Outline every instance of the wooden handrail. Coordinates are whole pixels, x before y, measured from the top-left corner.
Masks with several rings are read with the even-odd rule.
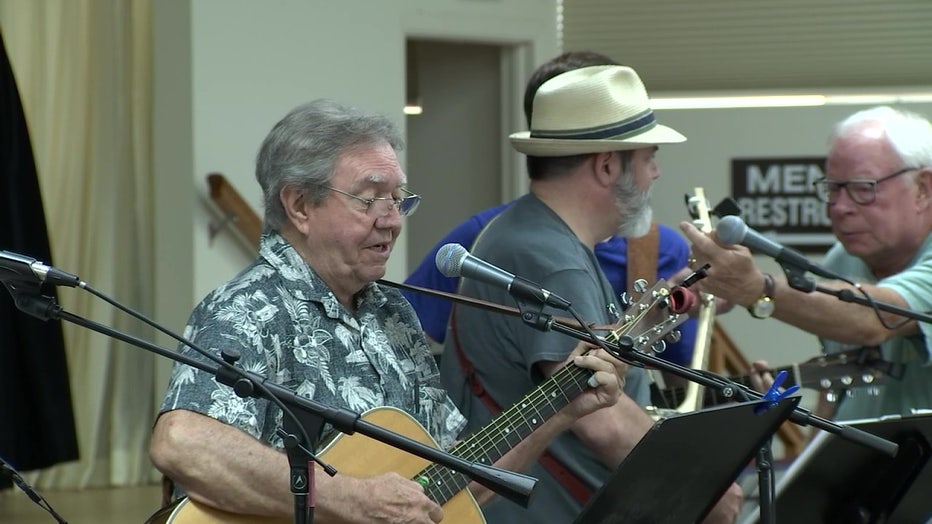
[[[252,208],[228,181],[223,174],[214,172],[207,175],[210,198],[223,212],[225,216],[224,223],[232,222],[242,237],[254,250],[258,253],[263,226],[262,220]],[[221,227],[211,227],[211,235],[215,234]]]
[[[709,359],[709,371],[731,375],[746,375],[751,366],[749,362],[719,322],[714,322]],[[777,435],[784,447],[784,459],[792,459],[799,455],[807,443],[806,437],[796,424],[786,421],[778,428]]]

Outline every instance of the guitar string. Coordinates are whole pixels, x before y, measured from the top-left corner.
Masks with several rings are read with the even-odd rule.
[[[497,447],[487,445],[495,440],[493,436],[501,433],[502,426],[517,427],[516,421],[527,420],[520,416],[521,404],[529,404],[533,406],[540,404],[540,398],[550,398],[548,391],[555,388],[565,390],[571,382],[576,382],[572,368],[568,367],[563,369],[552,377],[554,379],[530,394],[520,402],[494,419],[485,430],[474,437],[460,443],[453,449],[453,453],[466,459],[474,461],[478,459],[486,463],[493,462],[498,458],[492,459],[487,452],[494,447],[501,456],[501,452]],[[438,478],[437,487],[444,489],[446,495],[451,497],[464,488],[468,482],[461,474],[433,464]],[[526,423],[529,429],[528,433],[535,428]],[[541,417],[540,409],[535,409],[539,417]]]
[[[563,393],[564,405],[570,401],[565,392],[571,380],[578,387],[573,396],[577,395],[583,390],[577,379],[577,374],[585,374],[588,381],[589,372],[573,366],[567,366],[558,371],[545,383],[531,392],[510,408],[497,416],[479,433],[455,446],[451,452],[456,455],[470,460],[483,459],[489,464],[504,455],[495,443],[502,440],[502,436],[515,434],[519,426],[528,426],[528,434],[536,429],[521,412],[533,407],[541,424],[560,408],[553,408],[551,400],[556,392]],[[449,484],[456,490],[446,494],[452,496],[467,485],[464,478],[459,474],[441,466],[433,464],[422,472],[432,486],[442,489]],[[544,418],[541,412],[541,399],[546,400],[550,406],[552,412]],[[490,458],[488,452],[494,447],[498,455],[495,459]],[[527,435],[519,435],[519,441]],[[502,433],[503,428],[507,428],[506,433]],[[437,483],[431,481],[436,476]],[[614,331],[623,329],[624,325]]]
[[[540,398],[544,398],[550,405],[551,413],[543,418],[540,408],[536,408],[538,417],[544,421],[571,401],[566,394],[565,384],[560,384],[568,378],[572,379],[577,388],[572,397],[579,394],[582,390],[575,374],[568,372],[556,380],[535,390],[520,402],[494,419],[487,428],[488,430],[477,434],[478,439],[468,439],[453,449],[453,453],[458,454],[462,448],[467,448],[469,455],[462,455],[465,459],[485,458],[488,463],[498,459],[488,459],[488,450],[494,447],[499,457],[503,454],[495,443],[503,438],[492,439],[493,429],[502,438],[501,430],[503,426],[509,428],[505,435],[513,434],[518,422],[523,422],[531,432],[535,429],[521,413],[527,405],[538,406]],[[449,484],[458,489],[447,494],[451,496],[466,486],[464,477],[456,478],[457,474],[442,467],[429,467],[421,473],[428,479],[428,485],[441,489]],[[643,310],[632,320],[630,319],[614,330],[613,334],[617,336],[618,332],[629,326],[632,322],[637,326],[655,307],[666,296],[661,295],[658,299],[653,289],[649,296],[656,298],[652,304]],[[564,403],[555,409],[551,400],[554,396],[553,386],[557,386],[557,391],[563,393]],[[436,483],[431,480],[435,473],[439,479]],[[566,370],[573,368],[562,368]]]
[[[563,393],[564,406],[570,401],[565,392],[570,385],[575,385],[577,390],[573,397],[584,389],[579,381],[579,376],[585,376],[584,383],[588,380],[589,370],[568,365],[555,373],[547,383],[538,388],[490,422],[483,431],[455,446],[450,453],[467,460],[488,463],[493,462],[504,455],[495,443],[506,435],[518,434],[519,441],[536,429],[520,412],[532,407],[542,423],[559,410],[562,406],[554,408],[551,400],[556,392]],[[429,494],[439,503],[444,503],[466,487],[469,481],[464,475],[437,464],[430,464],[417,478],[426,477],[431,488]],[[544,408],[541,401],[547,401],[552,412],[544,417],[541,412]],[[519,426],[527,426],[528,432],[521,436]],[[498,455],[493,460],[488,452],[494,448]],[[440,498],[435,491],[440,491],[445,498]]]
[[[495,442],[500,442],[509,436],[517,435],[519,442],[538,427],[530,423],[542,424],[584,390],[578,378],[585,376],[584,384],[592,373],[582,368],[566,366],[553,375],[548,382],[535,389],[520,401],[493,419],[485,430],[455,446],[450,452],[465,459],[474,461],[478,459],[487,463],[492,463],[504,455]],[[469,484],[464,475],[437,464],[430,464],[415,479],[426,479],[425,491],[440,504],[444,503]],[[625,321],[610,334],[617,337],[619,332],[626,329],[629,331],[642,322],[669,295],[657,294],[656,288],[646,295],[653,298],[649,306],[640,311],[638,315]],[[529,407],[534,408],[538,421],[530,421],[521,413]],[[553,400],[559,392],[563,397],[561,406],[554,407]],[[549,415],[542,416],[542,401],[546,401],[550,410]],[[566,388],[571,383],[577,388],[569,397]],[[522,435],[518,430],[518,426],[527,426],[528,432]],[[664,335],[669,328],[663,327],[658,333],[658,337]],[[493,460],[490,456],[489,451],[494,448],[497,454]],[[670,318],[668,314],[666,321],[661,321],[659,325],[665,325]],[[447,497],[441,500],[440,495]]]

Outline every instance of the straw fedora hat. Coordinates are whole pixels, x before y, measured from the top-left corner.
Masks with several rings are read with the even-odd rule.
[[[627,66],[608,65],[585,67],[560,74],[541,85],[534,98],[530,130],[509,135],[511,144],[519,152],[533,156],[564,156],[612,151],[637,149],[654,145],[685,142],[686,137],[671,128],[658,124],[650,107],[646,89],[635,71]]]

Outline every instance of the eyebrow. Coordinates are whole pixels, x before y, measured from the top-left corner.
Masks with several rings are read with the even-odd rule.
[[[374,184],[382,184],[386,183],[387,176],[383,174],[378,172],[366,174],[365,179],[366,182]],[[402,187],[407,185],[407,178],[403,175],[401,180],[399,186]]]

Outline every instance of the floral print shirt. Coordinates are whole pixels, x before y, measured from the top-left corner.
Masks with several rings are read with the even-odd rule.
[[[240,274],[208,295],[193,311],[183,337],[217,356],[223,348],[237,350],[241,356],[236,365],[320,403],[361,413],[379,407],[389,406],[403,410],[416,419],[445,450],[450,447],[466,422],[440,384],[437,367],[412,307],[397,290],[370,283],[356,295],[357,314],[351,315],[339,302],[320,277],[285,239],[272,230],[263,234],[259,257]],[[237,427],[259,439],[281,448],[282,442],[275,432],[282,424],[282,411],[265,399],[238,397],[229,386],[217,383],[211,374],[179,363],[175,365],[161,412],[177,409],[193,410]],[[179,350],[193,357],[205,360],[186,344]]]

